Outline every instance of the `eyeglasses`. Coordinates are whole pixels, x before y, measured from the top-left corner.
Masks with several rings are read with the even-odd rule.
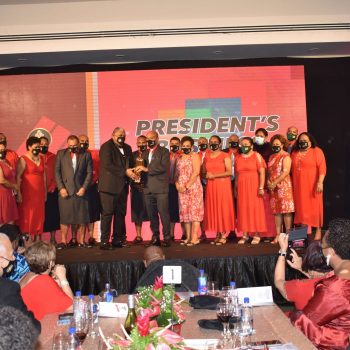
[[[12,262],[16,259],[11,260],[4,257],[5,256],[0,256],[0,258],[2,258],[7,261],[10,262]]]

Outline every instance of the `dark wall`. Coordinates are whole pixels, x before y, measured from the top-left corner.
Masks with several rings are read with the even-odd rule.
[[[325,191],[324,199],[325,217],[325,227],[330,219],[337,217],[350,217],[350,115],[349,111],[350,97],[350,58],[324,59],[295,59],[279,58],[277,59],[264,59],[225,61],[157,62],[127,65],[103,66],[92,65],[70,66],[51,68],[29,68],[13,69],[0,72],[0,75],[15,74],[22,74],[96,71],[154,69],[212,67],[247,66],[286,65],[305,65],[306,94],[308,122],[308,129],[315,137],[319,145],[325,151],[328,169],[324,187]]]

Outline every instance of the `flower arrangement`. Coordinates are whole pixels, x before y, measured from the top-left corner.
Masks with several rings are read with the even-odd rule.
[[[157,277],[153,286],[139,287],[135,307],[137,316],[136,325],[132,330],[130,336],[123,330],[128,339],[124,340],[118,340],[113,343],[113,350],[166,350],[185,349],[182,336],[168,329],[175,324],[180,324],[184,322],[185,318],[181,308],[175,299],[175,291],[173,286],[163,284],[162,278]]]

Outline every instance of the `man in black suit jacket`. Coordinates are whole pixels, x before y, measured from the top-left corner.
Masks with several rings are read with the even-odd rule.
[[[104,250],[109,250],[115,247],[120,248],[124,246],[129,246],[126,243],[126,230],[125,221],[129,181],[128,177],[135,179],[136,176],[131,168],[133,168],[133,159],[131,147],[125,143],[125,130],[117,126],[112,133],[112,138],[102,145],[99,153],[100,159],[100,170],[98,187],[100,196],[101,208],[101,244],[100,248]],[[112,245],[109,244],[112,219],[113,219],[113,226]]]
[[[11,243],[7,235],[0,233],[0,305],[4,305],[11,306],[19,310],[29,317],[32,321],[36,329],[40,332],[41,328],[40,322],[35,319],[32,312],[29,311],[24,303],[20,294],[20,287],[18,283],[9,280],[4,278],[6,274],[10,272],[13,267],[13,261],[15,261],[15,258],[13,254],[13,248]]]
[[[61,250],[67,246],[67,237],[69,225],[79,225],[79,234],[77,243],[74,236],[72,240],[73,244],[78,243],[78,246],[84,247],[84,239],[85,227],[89,222],[88,199],[86,193],[92,179],[92,161],[90,153],[86,152],[79,152],[79,141],[78,137],[74,135],[70,135],[67,140],[67,148],[57,152],[55,168],[55,177],[59,194],[59,204],[62,241],[56,248]]]
[[[170,219],[168,205],[169,179],[169,166],[170,158],[169,151],[165,148],[159,145],[159,138],[158,133],[154,131],[150,131],[146,135],[149,150],[144,155],[148,167],[140,166],[135,169],[136,172],[144,171],[145,175],[144,192],[146,208],[151,222],[152,238],[151,245],[161,245],[160,241],[159,222],[159,215],[161,220],[163,229],[163,239],[162,246],[169,247],[171,238],[170,233]]]

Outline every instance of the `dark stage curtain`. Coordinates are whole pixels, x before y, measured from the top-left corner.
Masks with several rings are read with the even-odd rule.
[[[210,257],[178,260],[179,261],[185,261],[199,268],[204,269],[208,276],[209,280],[218,280],[220,289],[224,285],[228,285],[230,281],[235,280],[238,288],[249,287],[264,286],[271,285],[273,288],[274,301],[279,304],[287,303],[274,287],[274,270],[277,258],[275,255],[263,255],[261,256]],[[103,290],[106,282],[110,282],[111,286],[117,290],[119,294],[125,294],[132,293],[139,279],[145,270],[142,260],[136,260],[134,261],[127,261],[83,263],[70,263],[66,264],[67,272],[67,276],[73,291],[81,290],[84,295],[92,293],[96,295]],[[300,274],[293,270],[287,267],[286,274],[286,279],[301,278]]]

